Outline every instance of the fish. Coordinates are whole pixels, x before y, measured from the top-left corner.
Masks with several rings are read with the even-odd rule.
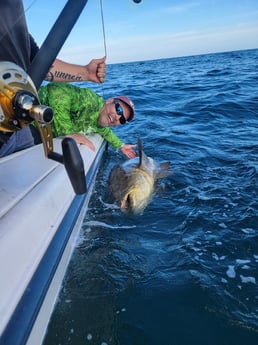
[[[159,164],[152,158],[146,155],[143,150],[141,137],[137,139],[138,150],[138,157],[126,161],[113,167],[110,172],[108,180],[108,193],[119,206],[123,213],[128,214],[141,215],[150,202],[152,198],[155,187],[155,183],[157,179],[169,176],[172,172],[170,170],[171,162],[164,162]]]

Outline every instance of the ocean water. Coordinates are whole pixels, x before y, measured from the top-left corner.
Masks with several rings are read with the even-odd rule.
[[[135,122],[114,129],[126,143],[136,143],[137,137],[141,137],[145,153],[160,162],[169,160],[172,165],[172,175],[158,181],[152,201],[141,216],[124,216],[115,205],[108,203],[106,189],[109,172],[114,165],[126,160],[121,154],[109,148],[105,154],[98,174],[95,188],[58,301],[49,326],[44,345],[238,345],[258,345],[258,105],[258,49],[188,57],[109,65],[103,90],[97,85],[95,90],[106,98],[121,94],[127,94],[134,100],[136,108]]]

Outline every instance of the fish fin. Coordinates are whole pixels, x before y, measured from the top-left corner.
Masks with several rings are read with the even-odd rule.
[[[167,161],[168,162],[164,162],[160,164],[160,169],[169,169],[171,165],[171,163]]]
[[[137,141],[138,146],[139,160],[139,166],[143,165],[142,164],[142,152],[143,154],[142,146],[142,142],[141,138],[138,138]]]
[[[163,178],[171,175],[172,173],[172,171],[168,169],[171,167],[171,163],[169,162],[164,162],[160,164],[156,174],[156,179],[161,178]]]
[[[140,139],[139,137],[137,140],[138,145],[139,161],[138,167],[147,166],[148,162],[148,158],[144,152],[143,150],[141,137]]]

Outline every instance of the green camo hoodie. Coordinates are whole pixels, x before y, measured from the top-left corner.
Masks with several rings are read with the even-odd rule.
[[[41,86],[38,92],[41,104],[50,106],[54,112],[54,120],[52,124],[52,129],[54,137],[77,133],[89,134],[94,133],[100,134],[106,141],[110,143],[113,148],[120,148],[124,144],[109,127],[100,127],[98,124],[98,119],[99,113],[104,104],[104,100],[92,90],[65,83],[52,82],[44,86]]]

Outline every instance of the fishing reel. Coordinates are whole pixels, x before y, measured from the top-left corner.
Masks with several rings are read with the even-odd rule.
[[[51,108],[47,106],[41,105],[38,98],[37,91],[31,79],[24,70],[15,64],[10,62],[1,62],[0,65],[0,130],[6,132],[13,132],[18,130],[34,121],[38,122],[42,125],[46,125],[51,123],[53,119],[53,112]]]
[[[82,194],[86,192],[86,184],[83,161],[76,143],[72,138],[63,138],[62,145],[63,154],[58,153],[53,151],[53,137],[50,123],[52,122],[54,116],[52,108],[40,104],[36,88],[32,80],[24,70],[12,62],[0,62],[0,131],[10,133],[20,130],[34,121],[38,127],[42,141],[46,157],[56,161],[65,165],[65,167],[76,194]]]

